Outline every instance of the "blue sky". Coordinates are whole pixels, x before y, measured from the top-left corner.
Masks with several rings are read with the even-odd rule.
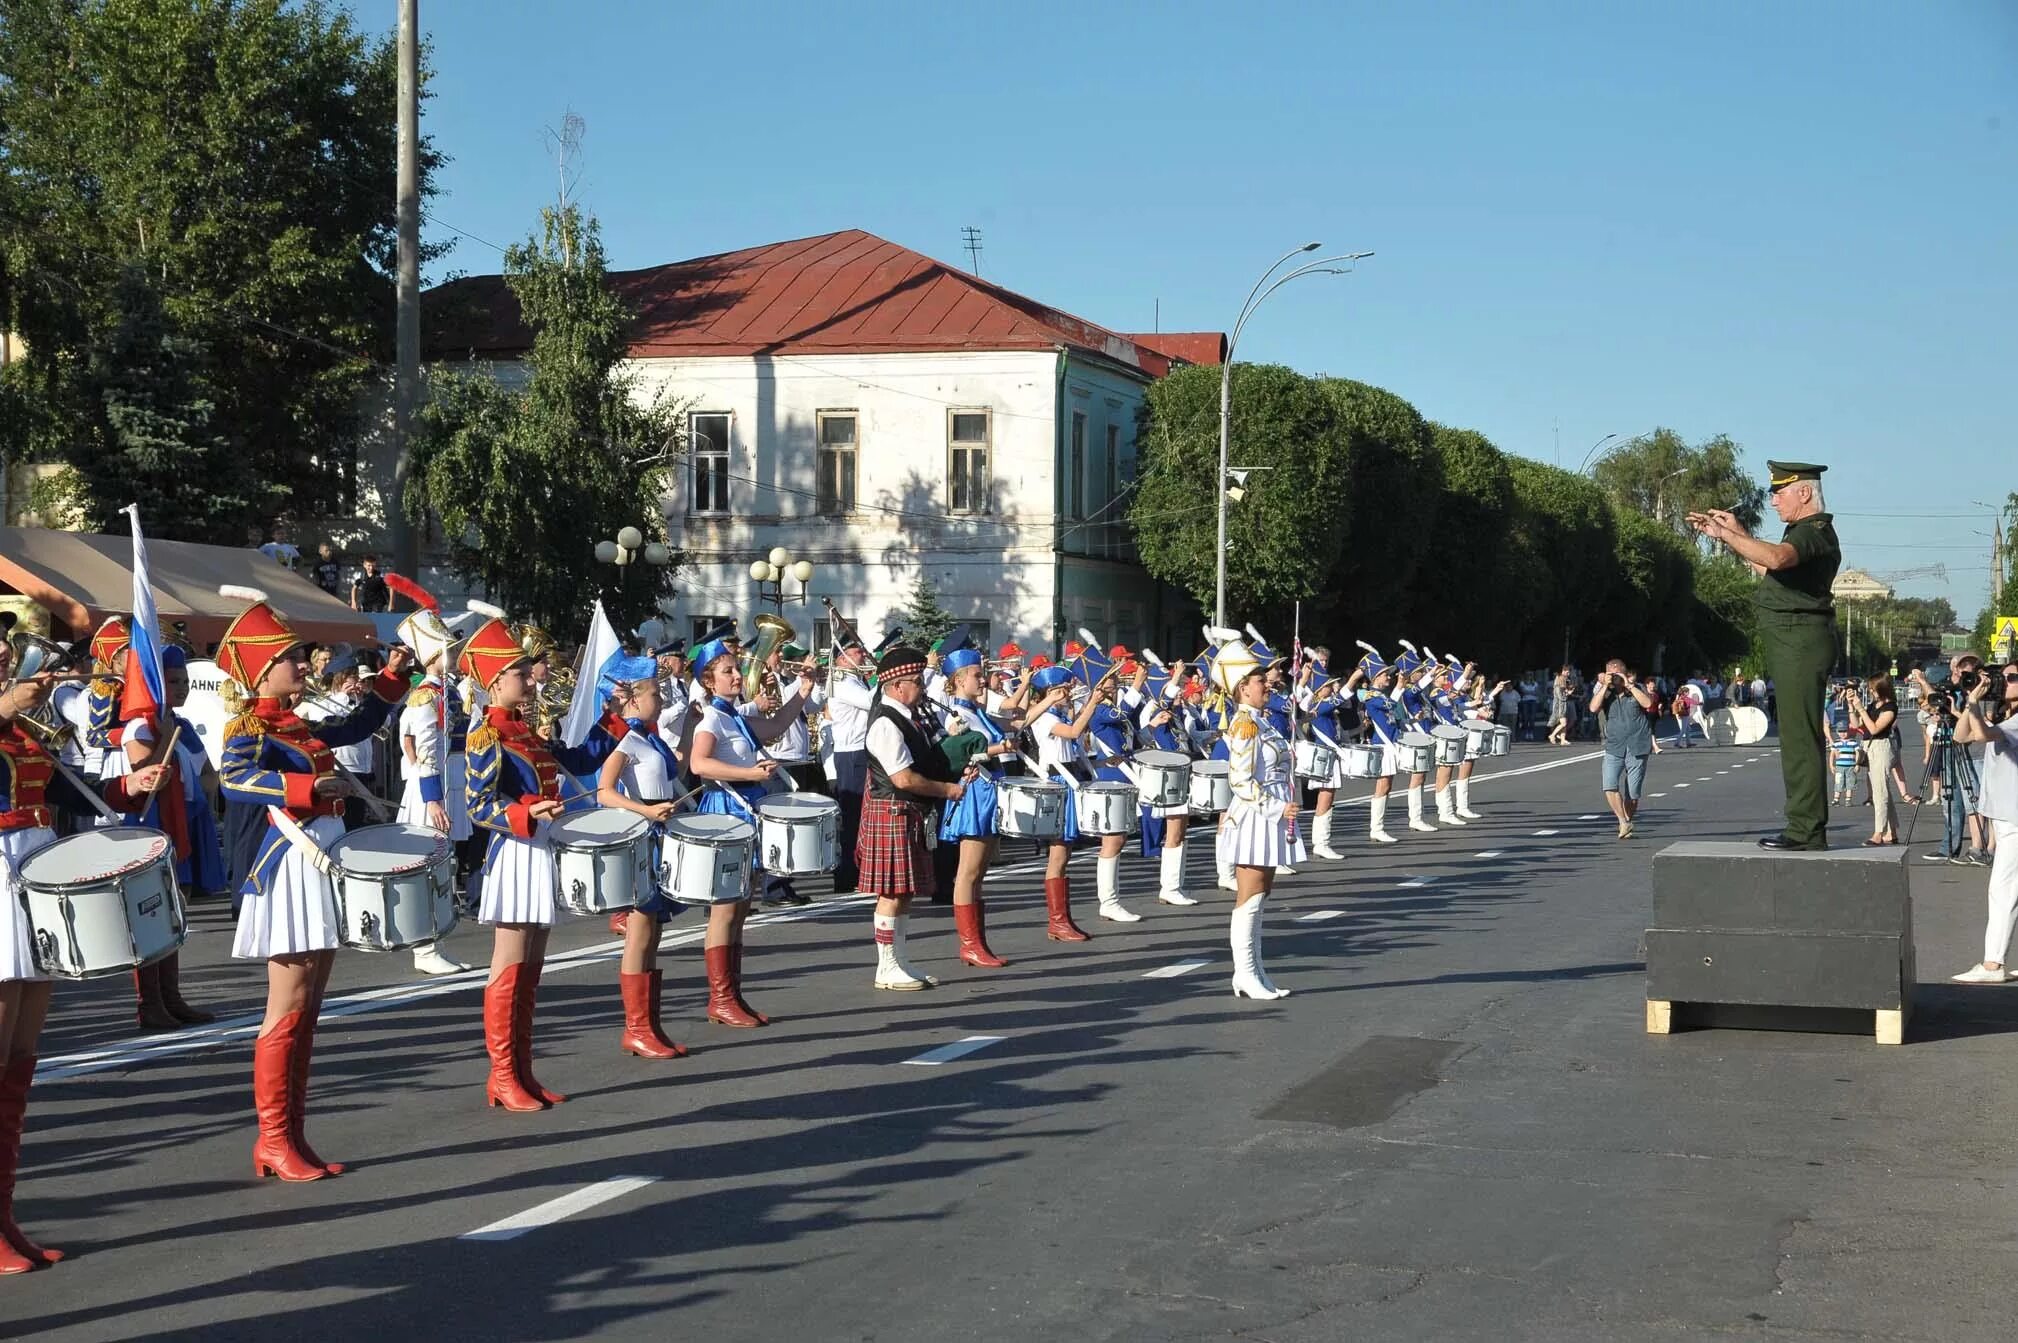
[[[1280,292],[1250,325],[1239,354],[1390,387],[1436,420],[1481,430],[1508,451],[1575,467],[1596,440],[1668,424],[1692,439],[1729,432],[1761,475],[1767,457],[1824,461],[1848,562],[1883,573],[1943,562],[1950,580],[1902,582],[1905,593],[1949,597],[1968,620],[1987,596],[1989,504],[2018,486],[2018,278],[2018,5],[2006,3],[1562,4],[828,4],[621,0],[421,0],[437,73],[425,128],[452,157],[427,229],[461,245],[436,270],[494,271],[498,253],[448,227],[500,243],[525,234],[556,187],[545,131],[571,109],[588,124],[578,196],[600,216],[613,266],[639,266],[855,226],[955,262],[964,224],[982,228],[985,277],[1119,330],[1190,329],[1226,329],[1259,271],[1299,241],[1378,253],[1350,277],[1304,279]]]

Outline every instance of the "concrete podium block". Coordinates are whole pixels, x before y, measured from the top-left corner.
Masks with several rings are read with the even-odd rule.
[[[1678,1004],[1871,1010],[1880,1043],[1900,1043],[1914,983],[1910,897],[1904,848],[1848,849],[1816,853],[1774,853],[1748,843],[1681,841],[1657,853],[1653,866],[1654,924],[1646,934],[1648,1031],[1666,1034]]]

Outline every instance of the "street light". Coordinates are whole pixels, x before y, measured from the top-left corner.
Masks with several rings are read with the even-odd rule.
[[[815,567],[811,562],[803,559],[794,562],[789,551],[782,546],[770,550],[768,557],[754,561],[749,568],[750,576],[760,584],[759,599],[782,611],[782,607],[789,602],[804,604],[807,600],[806,587],[814,577]],[[798,595],[790,598],[783,593],[783,582],[788,575],[801,585]]]
[[[1615,439],[1619,438],[1619,434],[1613,433],[1606,435],[1595,443],[1587,453],[1578,469],[1578,474],[1582,474],[1589,466],[1593,456],[1597,453],[1598,449]]]
[[[596,561],[617,566],[622,580],[626,580],[630,566],[640,561],[655,567],[662,567],[670,563],[672,556],[669,546],[657,541],[647,542],[639,528],[628,525],[619,531],[614,539],[599,540],[593,548]]]
[[[1223,362],[1220,401],[1220,432],[1217,483],[1217,545],[1215,598],[1215,624],[1225,626],[1227,503],[1240,497],[1227,488],[1230,429],[1230,381],[1235,352],[1244,325],[1258,306],[1285,284],[1309,274],[1349,274],[1350,266],[1342,267],[1333,263],[1350,263],[1374,255],[1371,251],[1321,258],[1298,267],[1270,282],[1280,266],[1299,255],[1317,250],[1322,244],[1314,241],[1295,247],[1276,260],[1258,279],[1243,304],[1230,335]]]

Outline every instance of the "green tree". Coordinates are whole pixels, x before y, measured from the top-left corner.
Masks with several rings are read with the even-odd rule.
[[[1469,659],[1496,666],[1511,664],[1521,652],[1522,634],[1538,612],[1548,585],[1546,573],[1526,573],[1521,581],[1510,581],[1511,528],[1515,493],[1508,459],[1482,433],[1432,424],[1435,457],[1442,474],[1442,491],[1434,506],[1436,535],[1459,539],[1456,545],[1429,559],[1408,594],[1414,609],[1405,624],[1438,650],[1449,648]],[[1365,581],[1378,583],[1377,564]]]
[[[27,355],[2,373],[20,410],[1,430],[7,455],[74,464],[84,485],[86,523],[105,527],[136,494],[218,492],[217,500],[178,511],[172,525],[187,539],[244,541],[247,529],[281,513],[354,514],[360,398],[391,354],[395,68],[392,41],[359,33],[344,10],[312,0],[5,0],[0,12],[0,325],[24,337]],[[122,380],[115,362],[144,344],[147,373]],[[234,470],[218,470],[217,444]],[[423,172],[437,160],[424,145]]]
[[[415,520],[438,519],[451,543],[452,567],[508,608],[558,632],[576,629],[598,595],[618,628],[634,628],[671,595],[678,566],[631,565],[622,580],[592,558],[596,542],[635,525],[651,540],[667,537],[662,499],[680,445],[677,407],[644,394],[625,365],[632,314],[607,284],[604,252],[595,220],[570,204],[543,211],[541,233],[505,250],[504,276],[532,338],[522,385],[507,387],[487,373],[434,372],[415,447],[415,469],[404,505]]]
[[[942,637],[958,622],[958,618],[941,606],[937,589],[922,567],[916,575],[905,607],[897,618],[904,632],[904,641],[918,648],[929,648],[932,642]]]
[[[1724,434],[1690,446],[1672,429],[1659,428],[1609,450],[1592,468],[1592,477],[1619,508],[1634,510],[1683,535],[1693,537],[1686,524],[1687,512],[1716,508],[1730,509],[1750,530],[1757,531],[1765,514],[1766,490],[1742,467],[1742,448]]]
[[[1323,590],[1336,599],[1349,630],[1326,618],[1331,611],[1319,606],[1319,627],[1331,624],[1334,643],[1364,636],[1363,630],[1413,628],[1430,614],[1430,602],[1417,592],[1418,571],[1445,561],[1429,542],[1438,532],[1437,513],[1445,482],[1432,427],[1412,404],[1388,390],[1345,378],[1321,378],[1315,382],[1337,413],[1344,446],[1345,476],[1321,503],[1340,517],[1337,543],[1323,555]]]

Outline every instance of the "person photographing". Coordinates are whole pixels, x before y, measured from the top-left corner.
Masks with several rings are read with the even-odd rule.
[[[1952,977],[1955,982],[1969,984],[2000,984],[2009,980],[2008,949],[2018,917],[2018,662],[2003,666],[1986,668],[1968,684],[1956,713],[1954,743],[1959,750],[1981,745],[1983,752],[1978,811],[1994,833],[1995,845],[1988,890],[1988,907],[1983,960],[1971,969]]]
[[[1827,848],[1826,738],[1823,727],[1828,673],[1835,657],[1836,633],[1831,586],[1842,557],[1830,514],[1825,511],[1820,477],[1827,467],[1803,463],[1769,462],[1771,502],[1786,529],[1778,543],[1754,537],[1728,509],[1689,513],[1687,522],[1699,533],[1728,547],[1761,577],[1753,598],[1758,617],[1758,634],[1776,692],[1785,803],[1785,823],[1782,832],[1760,838],[1759,846],[1771,850],[1821,850]]]
[[[1598,721],[1605,754],[1602,769],[1602,792],[1618,823],[1618,837],[1625,840],[1633,835],[1635,818],[1644,786],[1648,758],[1654,748],[1652,718],[1658,709],[1655,697],[1620,659],[1612,659],[1595,682],[1589,706]]]

